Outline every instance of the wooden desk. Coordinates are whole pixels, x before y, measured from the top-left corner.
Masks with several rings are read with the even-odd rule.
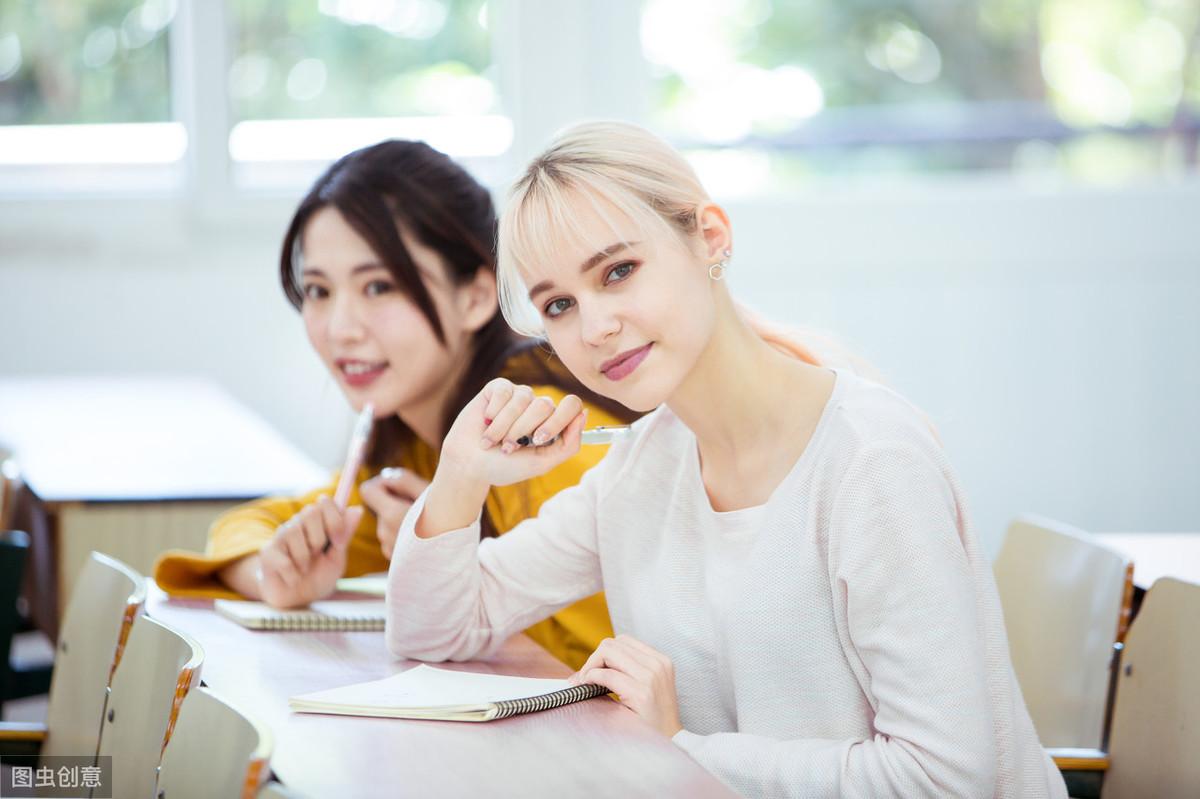
[[[1146,590],[1160,577],[1173,577],[1200,584],[1200,533],[1100,533],[1096,535],[1103,544],[1128,556],[1134,563],[1134,583],[1139,589]]]
[[[548,711],[483,724],[366,718],[290,713],[286,703],[290,696],[388,676],[417,664],[390,658],[381,633],[277,633],[249,631],[215,614],[208,601],[170,600],[154,586],[146,607],[149,614],[194,636],[205,650],[200,678],[218,694],[271,729],[275,739],[270,768],[284,784],[309,797],[484,796],[545,797],[730,797],[737,796],[678,748],[616,702],[597,698]],[[565,678],[571,671],[523,635],[512,638],[492,661],[441,665],[449,668],[547,678]]]
[[[14,452],[26,488],[18,503],[18,523],[33,536],[32,571],[38,578],[31,600],[37,625],[53,637],[75,576],[92,549],[107,553],[148,574],[159,551],[174,547],[203,550],[208,526],[217,514],[240,502],[260,496],[308,489],[328,479],[323,470],[218,386],[206,380],[183,377],[37,377],[0,379],[0,445]]]

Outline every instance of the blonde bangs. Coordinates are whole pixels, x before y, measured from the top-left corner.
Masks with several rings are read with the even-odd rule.
[[[541,315],[528,298],[528,287],[521,273],[535,267],[550,267],[553,271],[578,268],[577,264],[563,262],[564,253],[599,252],[615,243],[651,242],[676,232],[655,208],[620,182],[594,172],[556,163],[552,170],[535,166],[513,189],[499,225],[497,278],[500,308],[508,324],[522,335],[539,336],[544,334]],[[590,222],[597,218],[610,233],[601,239],[587,233]]]

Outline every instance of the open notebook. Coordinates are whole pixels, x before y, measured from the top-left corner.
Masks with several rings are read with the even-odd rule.
[[[423,664],[384,679],[291,697],[288,705],[296,712],[416,719],[483,722],[556,707],[606,694],[609,689],[593,684],[572,686],[565,680],[528,678],[445,670]]]
[[[261,602],[226,600],[216,600],[213,607],[216,611],[243,626],[257,630],[300,631],[380,631],[384,629],[386,618],[386,603],[382,600],[328,600],[313,602],[308,608],[295,610],[279,610]]]

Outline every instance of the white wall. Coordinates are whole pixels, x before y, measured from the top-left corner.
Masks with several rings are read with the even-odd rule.
[[[736,294],[772,317],[832,331],[931,415],[964,479],[980,534],[993,552],[1010,516],[1031,510],[1095,530],[1200,530],[1200,273],[1200,182],[1112,190],[1026,187],[977,179],[871,192],[815,190],[798,197],[730,202],[737,252],[730,280]],[[336,464],[348,426],[345,404],[305,342],[298,318],[282,297],[276,278],[276,249],[295,197],[254,200],[206,221],[178,202],[100,199],[0,201],[0,323],[11,345],[0,350],[0,374],[119,372],[195,373],[213,377],[322,463]]]

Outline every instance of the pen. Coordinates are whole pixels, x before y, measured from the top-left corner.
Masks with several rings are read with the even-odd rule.
[[[362,462],[373,421],[374,407],[372,403],[367,403],[360,413],[354,426],[345,461],[334,496],[334,502],[340,511],[345,509],[358,471]],[[327,537],[322,553],[327,553],[332,545],[332,541]]]
[[[624,425],[620,426],[600,426],[584,430],[581,435],[581,445],[605,445],[628,435],[632,430],[631,426]],[[520,447],[529,446],[532,442],[531,436],[523,436],[515,441]],[[549,445],[560,438],[556,435],[541,446]]]

